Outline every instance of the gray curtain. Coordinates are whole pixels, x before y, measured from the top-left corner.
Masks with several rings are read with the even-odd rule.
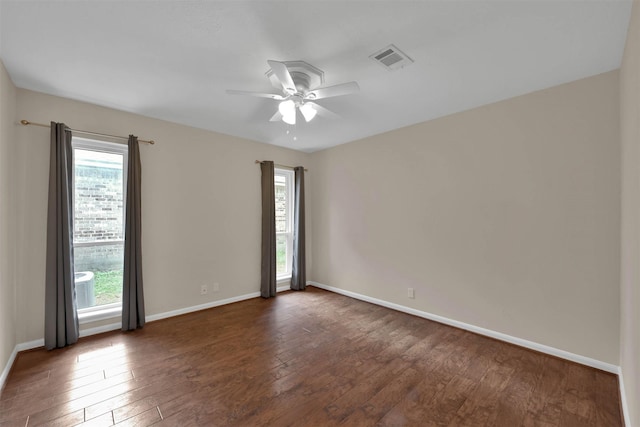
[[[267,298],[276,296],[276,242],[275,219],[275,196],[274,173],[274,165],[273,161],[263,161],[261,164],[262,177],[261,181],[262,203],[262,233],[261,256],[261,297]]]
[[[293,240],[293,256],[292,265],[291,290],[304,290],[306,287],[306,272],[305,227],[305,206],[304,183],[304,167],[295,167],[295,183],[294,190],[295,194],[294,203],[295,214]]]
[[[128,161],[125,228],[123,289],[122,312],[122,331],[131,330],[143,327],[145,323],[141,244],[141,167],[138,138],[130,134],[128,142]]]
[[[72,137],[70,129],[63,124],[51,122],[51,138],[47,230],[45,293],[45,347],[49,350],[78,342],[79,328],[76,305],[74,276],[72,175],[73,171],[73,152],[71,142]]]

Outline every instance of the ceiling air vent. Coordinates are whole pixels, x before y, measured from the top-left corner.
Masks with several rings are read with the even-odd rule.
[[[389,70],[395,70],[409,65],[414,62],[412,59],[395,46],[392,44],[371,55],[370,58]]]

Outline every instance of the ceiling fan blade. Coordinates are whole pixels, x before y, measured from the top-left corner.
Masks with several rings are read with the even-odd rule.
[[[307,101],[306,104],[308,104],[312,105],[315,110],[316,110],[318,115],[328,119],[337,119],[341,117],[324,107],[316,103]]]
[[[276,112],[271,118],[269,121],[271,122],[275,122],[280,121],[282,120],[283,116],[280,112],[281,111],[276,111]]]
[[[345,95],[354,93],[360,91],[359,85],[354,81],[350,82],[327,87],[317,89],[310,91],[305,95],[305,99],[309,99],[312,100],[326,98]]]
[[[246,91],[238,90],[226,90],[227,95],[228,94],[237,95],[247,95],[257,97],[268,98],[276,100],[284,100],[285,98],[284,96],[276,94],[264,93]]]
[[[285,93],[292,94],[297,92],[295,84],[285,64],[282,62],[271,60],[267,61],[273,72],[282,85]]]

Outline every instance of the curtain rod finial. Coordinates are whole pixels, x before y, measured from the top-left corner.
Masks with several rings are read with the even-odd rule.
[[[31,124],[30,123],[28,120],[24,120],[24,119],[20,121],[21,124],[26,126],[27,125]]]

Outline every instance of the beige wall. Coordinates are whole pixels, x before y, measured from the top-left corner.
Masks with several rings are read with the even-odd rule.
[[[620,76],[622,158],[622,230],[621,275],[620,362],[624,380],[630,420],[632,426],[640,426],[640,273],[640,91],[640,3],[634,1]]]
[[[61,121],[74,128],[121,135],[136,134],[142,139],[156,139],[156,146],[142,145],[143,265],[147,316],[259,291],[260,276],[260,167],[253,162],[257,159],[272,159],[277,163],[308,166],[308,154],[161,121],[87,104],[18,89],[17,116],[36,122]],[[17,128],[18,150],[17,160],[19,201],[17,281],[20,285],[17,293],[19,320],[17,326],[18,343],[43,338],[43,322],[46,214],[49,148],[49,129],[30,126]],[[200,296],[200,284],[220,283],[220,292]],[[312,169],[307,175],[307,185],[311,184]]]
[[[619,330],[620,158],[618,116],[618,75],[615,71],[317,152],[313,154],[314,181],[310,192],[314,209],[312,279],[321,283],[458,320],[616,365],[619,360]],[[406,296],[409,288],[415,288],[415,300]]]
[[[14,136],[15,122],[16,89],[10,79],[1,61],[0,64],[0,373],[3,371],[16,344],[16,327],[14,306],[15,300],[14,263],[14,249],[13,223],[15,219],[15,207],[13,203],[14,190],[12,173],[15,142]]]

